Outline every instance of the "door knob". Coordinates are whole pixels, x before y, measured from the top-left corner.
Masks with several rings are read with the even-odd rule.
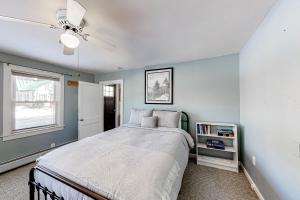
[[[80,119],[80,121],[84,121],[84,119]]]

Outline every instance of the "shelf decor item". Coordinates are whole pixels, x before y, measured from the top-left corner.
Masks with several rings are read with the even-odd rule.
[[[233,130],[229,129],[218,129],[217,132],[218,136],[230,137],[234,137],[234,133]]]
[[[145,70],[145,104],[173,104],[173,68],[164,68],[162,69]]]
[[[209,148],[213,148],[218,149],[225,150],[225,146],[223,141],[211,139],[207,139],[206,142],[207,147]]]
[[[223,123],[205,122],[196,122],[196,146],[197,144],[196,152],[197,164],[231,171],[238,172],[238,137],[237,133],[238,133],[236,124]]]

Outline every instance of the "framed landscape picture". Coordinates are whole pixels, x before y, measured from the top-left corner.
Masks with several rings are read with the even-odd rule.
[[[162,69],[145,70],[145,104],[173,104],[173,68],[164,68]]]

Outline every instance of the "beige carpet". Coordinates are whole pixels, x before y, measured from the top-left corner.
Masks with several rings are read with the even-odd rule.
[[[179,195],[178,200],[258,200],[258,198],[253,190],[252,191],[250,185],[243,172],[238,173],[207,167],[197,165],[190,161],[186,170],[183,178],[182,187]]]
[[[207,167],[199,166],[190,161],[184,176],[181,190],[179,195],[178,200],[256,200],[258,199],[254,192],[251,190],[250,185],[247,181],[245,176],[241,171],[239,174]],[[28,200],[28,173],[33,164],[31,164],[1,175],[0,176],[0,200]]]

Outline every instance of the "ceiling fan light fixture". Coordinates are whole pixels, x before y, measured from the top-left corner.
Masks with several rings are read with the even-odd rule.
[[[79,39],[75,36],[75,33],[71,30],[67,30],[65,33],[61,34],[60,39],[61,41],[66,47],[75,49],[76,48],[78,47],[80,43]]]

